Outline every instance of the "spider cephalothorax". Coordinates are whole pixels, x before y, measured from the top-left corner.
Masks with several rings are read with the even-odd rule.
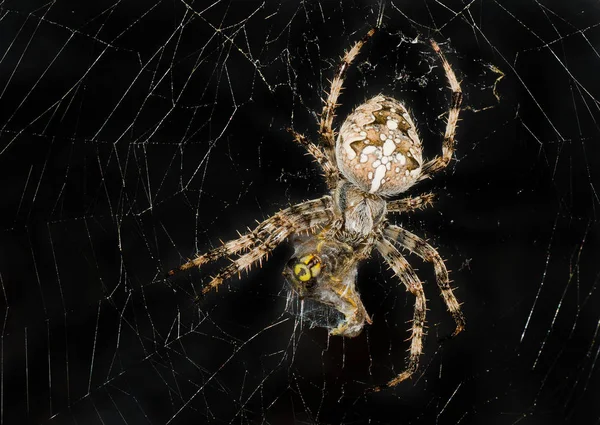
[[[413,121],[404,105],[394,98],[378,95],[357,107],[341,125],[337,139],[332,128],[334,114],[346,71],[363,45],[374,33],[374,28],[344,55],[325,102],[319,126],[319,144],[292,130],[295,141],[304,146],[322,168],[331,194],[292,206],[275,214],[244,235],[193,259],[170,273],[200,266],[225,256],[238,255],[203,288],[203,294],[219,286],[224,280],[249,269],[252,264],[260,262],[280,243],[293,236],[294,254],[284,269],[284,274],[292,289],[301,300],[322,305],[334,314],[327,315],[331,334],[351,337],[359,335],[365,323],[372,323],[355,286],[359,262],[370,256],[373,249],[377,249],[402,283],[415,297],[410,353],[406,370],[388,383],[390,387],[408,378],[417,370],[425,324],[426,300],[421,281],[397,248],[402,247],[434,265],[436,279],[443,298],[456,323],[455,335],[464,328],[464,320],[458,303],[452,291],[446,266],[437,251],[425,241],[402,227],[391,224],[386,219],[387,214],[413,211],[431,204],[434,195],[428,194],[391,201],[386,199],[404,192],[415,184],[447,166],[453,155],[455,134],[462,97],[460,86],[448,62],[435,42],[429,41],[441,62],[452,92],[452,96],[442,148],[442,155],[429,161],[423,161],[421,143]]]

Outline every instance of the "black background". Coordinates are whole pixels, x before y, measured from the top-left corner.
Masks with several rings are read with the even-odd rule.
[[[0,280],[5,308],[1,330],[2,423],[233,423],[588,424],[600,422],[598,249],[598,123],[600,11],[592,2],[475,1],[321,2],[194,2],[168,1],[72,1],[49,3],[29,1],[2,2],[0,28],[0,181],[2,192],[0,231]],[[338,112],[341,118],[368,97],[382,92],[405,101],[415,116],[428,158],[439,152],[449,93],[443,72],[426,41],[429,36],[438,40],[462,83],[465,99],[457,136],[457,158],[445,173],[412,189],[410,195],[433,190],[439,197],[432,209],[392,219],[430,240],[446,259],[467,319],[467,331],[442,345],[437,340],[452,331],[452,321],[438,297],[431,266],[409,257],[427,286],[429,331],[419,375],[391,390],[371,391],[402,371],[413,302],[376,255],[360,269],[358,285],[374,324],[355,339],[328,338],[325,329],[310,329],[285,310],[288,290],[280,274],[292,247],[280,246],[263,267],[194,303],[195,293],[215,267],[164,281],[166,271],[291,204],[323,195],[325,186],[316,167],[284,129],[290,126],[314,138],[323,95],[342,52],[375,25],[383,7],[382,27],[364,49],[348,75]]]

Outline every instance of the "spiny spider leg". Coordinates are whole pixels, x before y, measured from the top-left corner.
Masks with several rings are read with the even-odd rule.
[[[226,280],[244,271],[248,271],[254,263],[258,262],[262,264],[262,259],[266,256],[289,236],[294,233],[299,233],[316,229],[321,227],[332,221],[332,214],[331,210],[324,210],[320,212],[313,214],[310,220],[302,219],[295,222],[291,222],[287,225],[282,225],[266,238],[262,243],[246,253],[233,260],[216,275],[212,279],[202,290],[203,295],[209,292],[213,289],[217,289]]]
[[[448,272],[445,264],[438,252],[434,248],[421,238],[410,232],[398,226],[390,225],[383,230],[385,237],[395,242],[402,247],[419,256],[425,261],[432,263],[434,265],[436,280],[441,292],[442,297],[450,313],[453,317],[457,327],[451,336],[455,336],[463,330],[465,326],[465,319],[460,309],[460,305],[453,293],[450,283]]]
[[[422,284],[411,266],[392,243],[382,237],[378,239],[376,244],[377,248],[394,272],[397,277],[403,282],[407,290],[415,296],[415,304],[412,327],[411,342],[411,346],[409,351],[408,364],[405,370],[386,384],[390,387],[394,386],[410,377],[418,368],[419,358],[423,350],[423,345],[422,341],[424,333],[426,310],[426,300]]]
[[[321,147],[309,141],[304,135],[297,132],[290,128],[288,130],[293,136],[295,141],[304,147],[320,166],[324,173],[327,184],[330,189],[334,189],[339,179],[339,171],[335,165],[327,156]]]
[[[194,267],[200,267],[207,263],[215,261],[222,257],[235,254],[239,252],[253,248],[255,250],[272,244],[274,235],[281,242],[290,234],[312,229],[332,219],[332,198],[328,195],[321,198],[304,202],[280,211],[259,224],[255,229],[237,239],[226,242],[220,247],[214,249],[191,260],[177,268],[168,272],[169,276]],[[270,250],[264,253],[260,258],[275,247],[274,245]]]
[[[342,89],[344,76],[347,70],[365,42],[374,34],[375,30],[374,28],[367,33],[363,39],[355,43],[353,47],[345,53],[336,75],[331,82],[331,86],[324,105],[320,123],[319,133],[323,142],[323,147],[316,145],[308,140],[305,136],[291,129],[288,129],[293,135],[296,142],[304,146],[322,168],[324,172],[327,184],[330,189],[334,189],[339,179],[339,172],[336,165],[334,149],[335,145],[335,136],[332,129],[332,125],[338,98]]]
[[[452,94],[450,106],[448,113],[448,118],[442,148],[442,156],[438,156],[424,164],[420,180],[428,178],[433,174],[445,168],[449,163],[452,158],[454,150],[455,139],[454,139],[460,111],[460,107],[462,100],[462,93],[460,85],[453,71],[443,53],[436,42],[430,39],[430,44],[441,60]]]
[[[435,197],[434,193],[426,193],[413,198],[414,197],[408,197],[401,199],[387,202],[387,211],[393,213],[399,213],[410,212],[425,208],[431,206]]]
[[[320,123],[319,133],[322,137],[326,145],[326,152],[331,152],[331,158],[333,158],[333,151],[335,144],[335,137],[332,128],[333,119],[335,115],[335,110],[338,105],[337,100],[342,90],[344,75],[359,52],[362,47],[375,32],[375,28],[372,28],[362,39],[355,43],[353,47],[344,54],[337,73],[331,82],[331,87],[324,105]]]

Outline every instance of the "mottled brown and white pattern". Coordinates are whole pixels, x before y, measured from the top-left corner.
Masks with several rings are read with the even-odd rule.
[[[378,95],[356,108],[346,119],[341,127],[336,145],[336,157],[339,171],[354,184],[366,192],[375,193],[385,197],[402,193],[415,184],[421,173],[422,161],[422,146],[416,131],[415,125],[405,107],[395,99],[381,95]]]
[[[412,212],[432,205],[434,195],[430,193],[394,200],[387,199],[402,194],[420,181],[445,168],[453,156],[456,130],[462,97],[460,84],[437,43],[429,41],[442,65],[452,93],[441,155],[425,162],[416,126],[405,105],[395,98],[380,94],[360,105],[344,120],[337,136],[332,127],[346,72],[362,47],[376,33],[373,28],[344,55],[326,96],[318,130],[319,141],[315,143],[293,129],[289,129],[295,141],[304,147],[321,168],[330,191],[330,195],[295,205],[276,213],[245,234],[189,261],[177,269],[170,271],[169,275],[231,256],[230,264],[219,271],[202,289],[203,294],[219,287],[224,281],[261,263],[280,244],[291,237],[295,252],[283,271],[292,291],[301,302],[307,301],[336,312],[335,323],[316,323],[328,327],[331,335],[356,337],[371,320],[356,287],[358,264],[371,256],[374,248],[380,253],[400,281],[415,298],[409,354],[406,369],[387,384],[392,387],[407,379],[417,371],[425,334],[426,299],[422,284],[415,272],[397,248],[401,247],[433,264],[436,278],[443,300],[456,323],[455,335],[464,329],[465,321],[451,287],[446,265],[436,250],[421,238],[401,227],[388,223],[387,214]]]

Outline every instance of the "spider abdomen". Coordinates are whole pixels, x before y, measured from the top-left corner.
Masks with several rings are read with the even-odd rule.
[[[414,123],[405,107],[398,101],[390,97],[378,95],[359,106],[348,116],[342,125],[336,143],[336,155],[338,168],[347,179],[363,191],[382,196],[391,196],[403,192],[413,185],[421,174],[422,158],[422,148]]]

